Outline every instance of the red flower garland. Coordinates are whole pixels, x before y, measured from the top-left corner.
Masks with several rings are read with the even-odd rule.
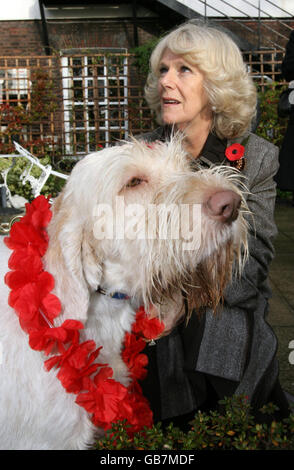
[[[152,425],[152,412],[138,382],[146,376],[147,355],[142,354],[147,339],[156,338],[164,329],[164,324],[155,318],[149,320],[142,306],[137,312],[131,333],[126,333],[122,357],[130,372],[131,382],[128,388],[112,379],[113,371],[108,365],[95,362],[103,345],[97,348],[95,342],[91,340],[80,342],[80,330],[84,328],[81,322],[74,320],[65,320],[60,327],[54,327],[53,321],[61,312],[61,304],[58,298],[51,292],[54,287],[54,277],[44,270],[42,259],[48,247],[48,237],[46,228],[52,217],[48,200],[43,196],[39,196],[30,204],[26,204],[26,215],[12,226],[9,237],[4,238],[6,245],[13,251],[8,264],[10,271],[6,274],[5,281],[11,290],[9,297],[9,304],[17,313],[21,327],[28,334],[30,347],[37,351],[43,351],[45,355],[55,354],[44,362],[47,372],[54,367],[58,370],[57,377],[67,392],[77,395],[75,402],[92,415],[92,420],[94,424],[106,430],[110,428],[113,422],[125,419],[129,425],[128,432],[130,436],[135,432]]]

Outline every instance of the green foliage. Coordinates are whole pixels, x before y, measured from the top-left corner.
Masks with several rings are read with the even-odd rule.
[[[257,93],[259,97],[260,103],[260,120],[259,125],[257,129],[256,134],[268,140],[279,147],[280,147],[285,133],[288,120],[284,118],[280,118],[277,112],[279,99],[281,92],[288,86],[281,86],[281,84],[277,82],[272,82],[267,86],[266,91]]]
[[[277,82],[273,82],[268,85],[265,92],[259,92],[260,108],[260,121],[257,129],[256,134],[271,142],[280,148],[281,147],[288,123],[288,118],[280,118],[277,112],[280,95],[287,87],[287,85],[281,86],[281,84]],[[282,191],[277,188],[277,195],[280,199],[292,201],[292,193],[286,191]]]
[[[0,106],[0,153],[4,154],[13,153],[15,150],[13,145],[12,140],[14,136],[19,135],[24,132],[24,130],[28,124],[28,116],[26,110],[21,106],[12,106],[3,102]]]
[[[135,434],[131,439],[127,432],[127,425],[123,422],[115,423],[102,439],[98,440],[96,446],[97,450],[113,449],[118,450],[281,450],[294,450],[294,414],[280,422],[270,419],[276,409],[273,404],[266,405],[261,411],[269,419],[264,423],[257,423],[251,413],[251,409],[245,396],[234,396],[220,401],[222,412],[212,411],[208,413],[198,412],[190,423],[191,428],[186,434],[171,423],[167,428],[163,429],[161,423],[156,424],[151,429],[147,429]]]
[[[285,201],[289,201],[287,202],[292,203],[293,199],[293,195],[291,191],[284,191],[277,188],[277,198],[282,199]]]
[[[4,154],[13,153],[15,152],[13,141],[17,139],[22,145],[31,147],[37,156],[40,151],[44,156],[44,147],[49,149],[50,143],[50,138],[40,137],[46,128],[50,114],[55,112],[58,107],[58,99],[55,93],[53,80],[50,79],[47,72],[41,69],[36,69],[31,77],[32,85],[30,101],[27,105],[15,105],[15,103],[3,102],[0,107],[0,153]]]
[[[134,63],[137,67],[141,78],[145,81],[147,77],[149,70],[149,63],[151,54],[155,46],[156,46],[160,39],[160,37],[156,37],[142,45],[132,49],[131,52],[135,55],[135,59]]]
[[[16,194],[22,196],[30,202],[33,198],[31,186],[27,181],[24,185],[21,180],[21,175],[31,164],[23,157],[19,158],[15,158],[14,166],[9,171],[7,177],[7,183],[12,195]],[[50,196],[55,197],[61,190],[66,180],[62,180],[53,175],[51,175],[46,182],[42,189],[41,193],[46,196]],[[12,163],[12,158],[0,158],[0,172],[10,167]],[[33,166],[31,173],[37,179],[41,174],[41,169],[36,166]],[[39,159],[40,163],[44,165],[49,165],[51,160],[49,155]],[[0,176],[0,184],[2,182]]]
[[[45,70],[39,69],[34,72],[31,79],[32,81],[32,87],[30,108],[28,111],[28,118],[30,123],[33,124],[34,122],[47,121],[49,114],[56,111],[58,107],[58,102],[57,97],[54,90],[54,83],[48,76],[48,74]]]

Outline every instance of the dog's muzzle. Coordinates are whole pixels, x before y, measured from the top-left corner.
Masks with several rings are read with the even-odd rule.
[[[238,194],[233,191],[229,190],[225,190],[223,191],[219,191],[213,194],[204,205],[203,209],[207,214],[210,217],[220,222],[228,224],[236,220],[238,216],[241,203],[241,198]]]

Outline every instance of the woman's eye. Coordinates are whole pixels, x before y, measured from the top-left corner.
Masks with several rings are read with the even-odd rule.
[[[181,65],[180,71],[184,73],[187,72],[191,72],[191,69],[187,66],[183,65],[182,67]]]
[[[168,69],[167,67],[163,66],[162,65],[159,69],[159,74],[162,75],[166,73],[167,73]]]
[[[140,178],[135,177],[131,179],[126,185],[126,187],[134,187],[142,183],[143,180]]]

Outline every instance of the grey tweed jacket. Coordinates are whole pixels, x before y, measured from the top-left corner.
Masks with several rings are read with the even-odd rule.
[[[254,225],[251,216],[248,220],[251,227],[249,238],[249,259],[240,280],[233,281],[226,290],[224,306],[220,315],[215,316],[210,309],[206,309],[204,331],[200,340],[195,333],[195,341],[199,341],[198,355],[195,359],[195,371],[234,381],[238,384],[235,393],[247,395],[252,403],[256,396],[262,397],[262,401],[266,401],[278,376],[278,365],[276,357],[277,339],[266,319],[271,292],[268,283],[268,268],[274,256],[273,240],[278,232],[274,220],[274,211],[276,191],[276,185],[273,178],[278,169],[278,148],[254,134],[248,134],[249,138],[245,148],[246,167],[242,172],[246,178],[245,182],[248,188],[247,203],[254,216]],[[161,384],[161,420],[186,413],[197,408],[197,400],[184,370],[184,352],[180,336],[176,331],[157,342],[157,358],[159,377]],[[222,154],[217,158],[211,159],[200,156],[197,162],[204,166],[226,164]],[[143,136],[144,140],[151,141],[163,138],[163,128],[159,128]],[[246,136],[240,139],[228,142],[227,146],[237,142],[241,143]]]

